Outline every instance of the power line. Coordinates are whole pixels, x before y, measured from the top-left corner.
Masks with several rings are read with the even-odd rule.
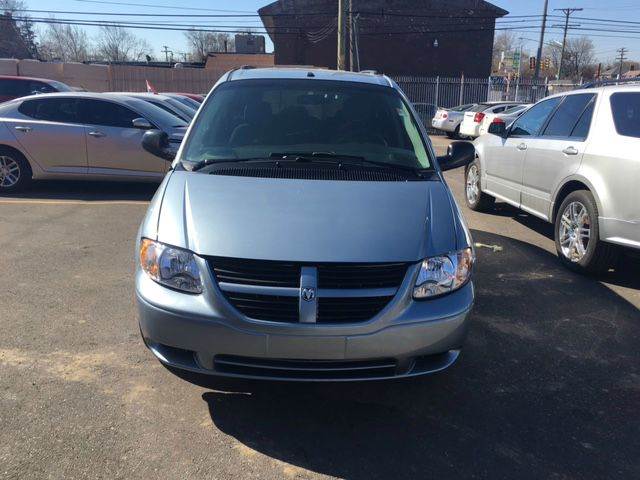
[[[72,0],[81,3],[104,4],[110,5],[131,6],[137,6],[159,8],[178,10],[205,11],[221,12],[240,13],[252,13],[249,11],[226,10],[222,9],[214,9],[191,7],[187,7],[181,6],[177,7],[164,5],[150,4],[146,4],[126,2],[122,2],[102,0]]]

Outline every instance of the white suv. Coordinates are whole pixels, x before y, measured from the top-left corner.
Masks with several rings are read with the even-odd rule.
[[[472,210],[488,210],[497,198],[555,224],[555,240],[558,255],[566,265],[578,271],[601,272],[614,265],[617,251],[613,244],[640,249],[640,124],[640,85],[618,85],[579,90],[548,97],[534,105],[509,127],[499,123],[491,125],[489,133],[475,140],[476,160],[465,168],[466,202]]]

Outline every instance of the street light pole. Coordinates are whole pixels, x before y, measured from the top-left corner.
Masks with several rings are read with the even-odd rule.
[[[540,64],[541,62],[543,45],[546,26],[548,7],[548,0],[544,0],[544,8],[542,24],[539,43],[535,68],[534,79],[534,84],[538,80],[540,71]]]

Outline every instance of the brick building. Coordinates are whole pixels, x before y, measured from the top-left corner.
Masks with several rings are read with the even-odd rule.
[[[485,77],[490,75],[495,24],[495,20],[509,13],[483,0],[351,0],[361,70],[371,69],[394,75],[425,75],[458,76],[462,73],[469,77]],[[336,68],[338,0],[277,0],[258,11],[274,45],[276,65],[311,65]]]

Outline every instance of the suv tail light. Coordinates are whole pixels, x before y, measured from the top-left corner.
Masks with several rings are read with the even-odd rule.
[[[482,112],[477,112],[474,117],[474,122],[477,123],[481,123],[485,116],[486,115]]]
[[[448,118],[448,114],[445,112],[444,111],[441,115],[441,118],[444,119]]]
[[[505,121],[502,119],[497,117],[493,119],[491,123],[494,124],[505,124]]]

